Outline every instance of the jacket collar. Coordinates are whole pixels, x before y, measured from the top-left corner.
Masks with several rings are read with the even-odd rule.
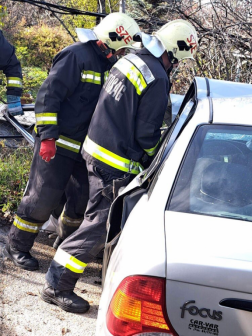
[[[162,56],[158,57],[160,58],[155,57],[152,53],[150,53],[148,49],[144,48],[140,49],[140,50],[136,52],[136,54],[147,55],[153,57],[159,61],[166,72],[165,68],[162,58]]]

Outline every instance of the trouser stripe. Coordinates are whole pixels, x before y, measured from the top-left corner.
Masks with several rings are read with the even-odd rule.
[[[73,219],[65,215],[65,213],[62,213],[61,216],[62,223],[67,226],[74,227],[79,227],[81,224],[83,220],[83,217],[78,219]]]
[[[43,224],[34,223],[26,221],[21,218],[17,216],[16,216],[14,220],[13,225],[17,227],[18,229],[29,232],[34,233],[38,233],[40,228]]]
[[[76,258],[72,256],[68,253],[64,251],[60,248],[58,248],[56,253],[54,257],[54,260],[58,263],[64,267],[69,269],[70,270],[75,273],[83,273],[85,268],[87,265]]]

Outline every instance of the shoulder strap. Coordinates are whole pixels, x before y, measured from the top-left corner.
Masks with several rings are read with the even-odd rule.
[[[155,78],[151,71],[147,65],[141,58],[134,54],[129,54],[124,57],[125,58],[129,61],[136,66],[143,76],[147,84],[148,84],[155,80]]]

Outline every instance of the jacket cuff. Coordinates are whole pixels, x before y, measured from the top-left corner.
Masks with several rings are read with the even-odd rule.
[[[37,126],[37,131],[41,141],[47,139],[54,138],[56,141],[59,137],[58,127],[57,126],[51,127],[49,128],[51,129],[43,129],[46,127]]]
[[[7,88],[6,94],[8,95],[12,95],[21,97],[22,95],[22,89],[18,88],[8,87],[10,88]]]

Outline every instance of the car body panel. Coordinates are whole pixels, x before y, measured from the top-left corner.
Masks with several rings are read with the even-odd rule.
[[[167,304],[167,312],[170,320],[175,330],[181,336],[194,336],[200,334],[222,336],[251,336],[252,326],[252,314],[251,312],[220,306],[219,303],[223,298],[231,298],[248,299],[252,300],[252,295],[250,294],[231,291],[223,289],[196,285],[185,282],[167,280],[166,290]],[[203,309],[201,316],[196,309],[192,310],[193,315],[187,310],[182,310],[183,304],[186,309],[194,306],[198,308],[198,310]],[[209,317],[206,310],[209,310],[210,316],[215,317],[220,316],[222,320],[217,320]],[[214,311],[222,313],[218,315],[214,315]]]
[[[179,111],[181,105],[184,98],[184,95],[172,94],[170,94],[171,103],[172,107],[172,120],[173,122],[175,118]]]
[[[252,225],[250,222],[233,220],[227,218],[207,216],[169,211],[165,212],[167,251],[167,279],[212,287],[223,288],[229,290],[252,293],[252,283],[251,279],[252,265],[252,252],[251,247]]]
[[[209,88],[210,96],[213,98],[226,98],[231,97],[229,98],[242,97],[251,96],[251,84],[242,83],[226,81],[219,80],[213,79],[206,79],[209,83]],[[198,80],[198,78],[195,79]]]
[[[227,123],[227,119],[229,124],[248,124],[252,125],[252,91],[250,97],[226,98],[212,99],[213,109],[213,123]]]
[[[197,76],[194,80],[195,86],[195,97],[196,95],[197,99],[201,99],[205,98],[209,95],[208,80],[209,79],[198,77]]]

